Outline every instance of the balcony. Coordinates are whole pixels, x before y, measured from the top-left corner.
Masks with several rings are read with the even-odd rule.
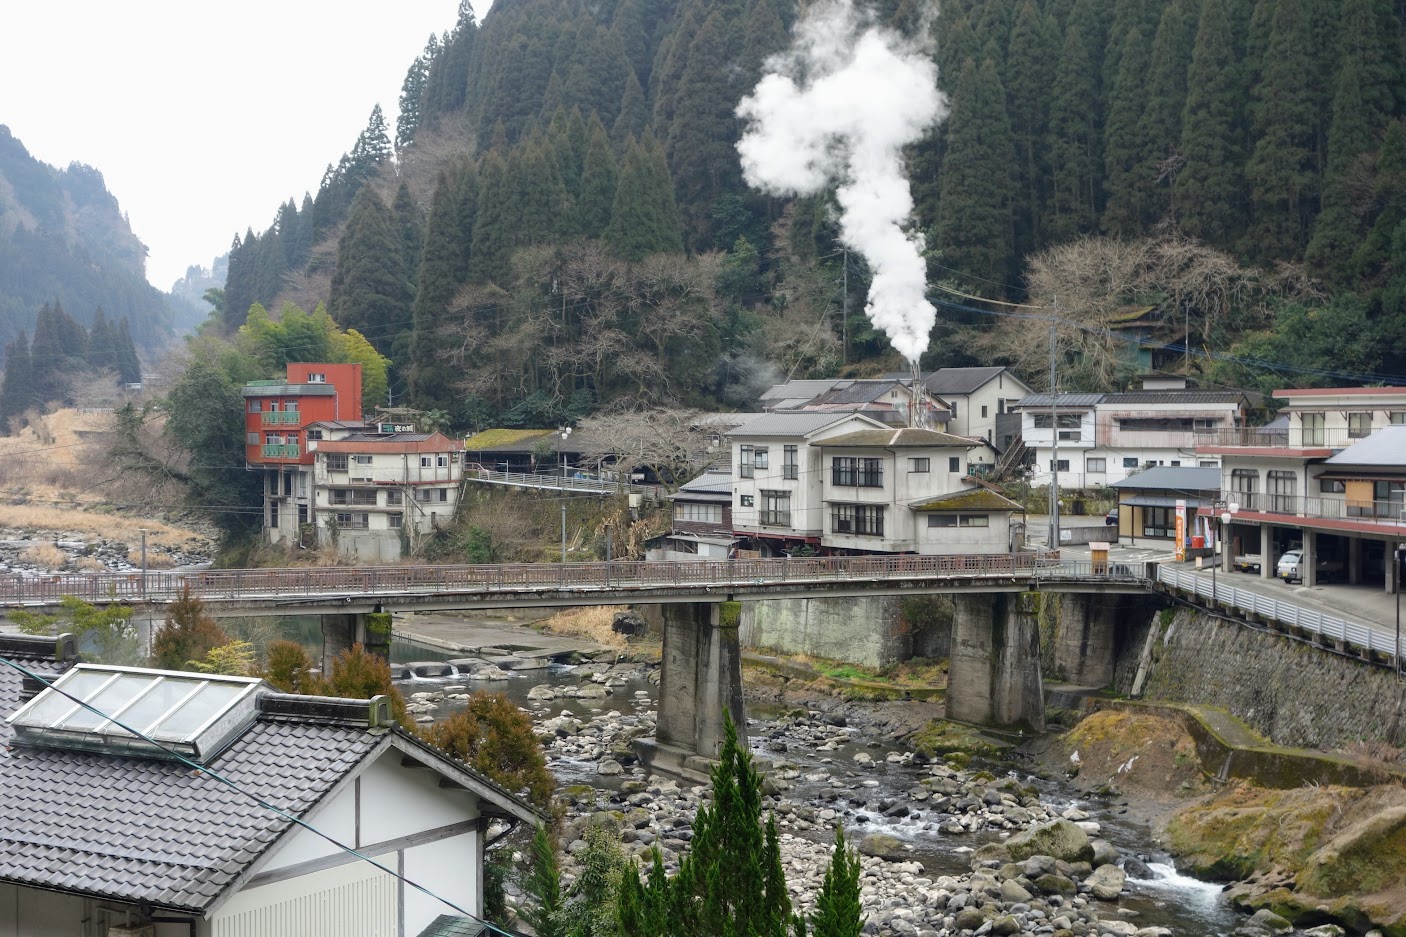
[[[1344,428],[1306,428],[1297,426],[1272,430],[1261,427],[1195,430],[1194,439],[1197,448],[1246,448],[1292,450],[1341,450],[1366,437],[1369,433],[1357,432]]]
[[[261,447],[262,457],[266,459],[297,459],[301,457],[301,447],[296,444],[266,444]]]
[[[1385,526],[1406,526],[1406,503],[1398,500],[1371,501],[1336,497],[1332,498],[1258,492],[1223,492],[1220,498],[1226,502],[1237,502],[1241,511],[1282,515],[1299,518],[1377,524]]]
[[[301,413],[295,410],[293,411],[266,411],[261,414],[261,423],[264,425],[298,425],[300,421]]]

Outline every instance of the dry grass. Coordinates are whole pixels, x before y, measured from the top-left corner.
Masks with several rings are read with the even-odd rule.
[[[76,568],[81,572],[90,572],[97,573],[106,571],[107,567],[100,561],[92,557],[82,557],[77,561]]]
[[[94,534],[128,543],[134,554],[140,544],[142,527],[147,529],[149,550],[154,546],[177,548],[193,543],[204,543],[206,538],[195,532],[158,521],[113,514],[94,513],[75,508],[50,507],[25,504],[2,504],[0,508],[0,528],[69,531]]]
[[[172,568],[175,564],[173,559],[169,554],[163,553],[155,553],[149,550],[145,564],[149,570],[160,569],[167,569]],[[138,551],[136,555],[136,562],[140,564],[140,555]],[[133,554],[129,550],[129,562]]]
[[[19,559],[24,562],[51,569],[61,569],[68,563],[69,557],[63,550],[53,544],[41,543],[27,548],[19,554]]]
[[[626,636],[613,631],[611,626],[616,613],[626,611],[626,606],[591,606],[561,611],[538,623],[539,630],[559,635],[585,638],[610,648],[623,649],[627,646]]]

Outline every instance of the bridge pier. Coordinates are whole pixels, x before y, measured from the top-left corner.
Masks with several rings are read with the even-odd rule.
[[[716,759],[724,737],[724,710],[731,715],[741,744],[746,745],[746,719],[742,692],[737,602],[717,603],[686,603],[662,605],[663,639],[659,703],[655,738],[637,740],[636,747],[648,770],[694,781],[707,781],[711,761]]]
[[[1044,707],[1041,675],[1036,593],[977,593],[953,595],[955,610],[946,702],[948,719],[996,727],[1019,725],[1037,731],[1044,729]]]
[[[1101,688],[1113,683],[1116,648],[1116,627],[1123,596],[1115,595],[1069,593],[1063,596],[1058,630],[1054,644],[1054,675],[1064,681],[1078,686]]]
[[[322,669],[324,674],[330,673],[332,662],[339,654],[357,644],[362,644],[366,651],[388,660],[391,635],[391,614],[382,612],[366,613],[348,613],[326,614],[319,616],[323,640]]]

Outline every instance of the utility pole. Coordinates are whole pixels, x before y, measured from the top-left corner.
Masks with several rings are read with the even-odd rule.
[[[147,594],[147,528],[140,528],[141,536],[141,588],[143,599]]]
[[[848,290],[847,286],[848,264],[848,257],[847,246],[842,251],[842,337],[842,364],[848,364]]]
[[[1060,532],[1059,515],[1059,477],[1058,473],[1059,437],[1057,402],[1056,353],[1057,343],[1057,297],[1053,304],[1049,327],[1050,365],[1050,400],[1052,443],[1052,459],[1051,466],[1049,544],[1050,549],[1058,549]]]

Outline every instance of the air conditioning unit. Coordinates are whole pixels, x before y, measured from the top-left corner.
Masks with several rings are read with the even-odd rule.
[[[107,927],[106,937],[155,937],[156,933],[155,925],[148,924],[144,925],[113,926]]]

